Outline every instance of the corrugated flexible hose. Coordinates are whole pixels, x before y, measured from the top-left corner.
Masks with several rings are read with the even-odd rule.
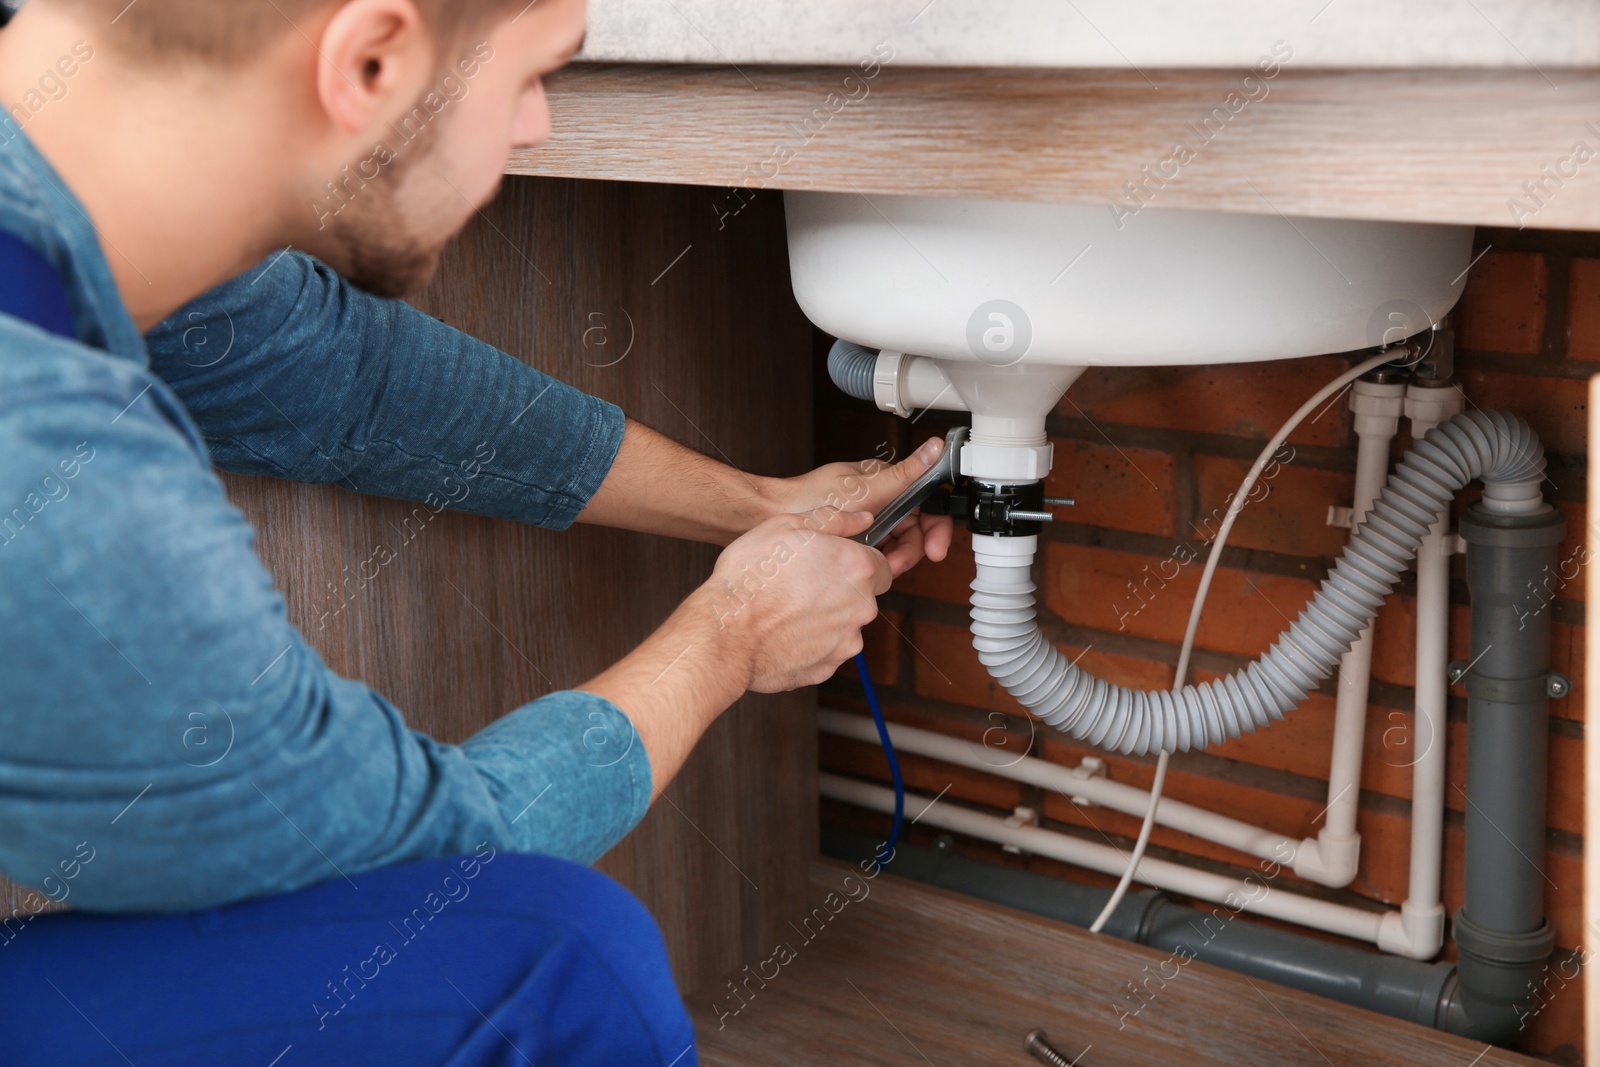
[[[1033,587],[1027,566],[986,565],[981,554],[971,600],[974,644],[989,673],[1037,717],[1074,737],[1111,751],[1138,754],[1185,750],[1219,744],[1282,718],[1336,669],[1341,657],[1369,624],[1415,554],[1422,538],[1459,490],[1476,479],[1485,482],[1487,499],[1514,500],[1513,510],[1539,505],[1537,490],[1545,465],[1542,446],[1525,420],[1507,413],[1474,411],[1458,415],[1434,428],[1404,456],[1335,566],[1293,624],[1257,662],[1225,679],[1186,686],[1178,691],[1137,691],[1109,684],[1078,668],[1044,638],[1035,620]]]

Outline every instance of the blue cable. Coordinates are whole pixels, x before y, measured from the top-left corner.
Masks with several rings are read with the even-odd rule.
[[[888,728],[873,685],[864,653],[858,653],[855,657],[855,662],[891,773],[895,798],[895,807],[891,829],[882,854],[874,862],[877,870],[882,870],[887,860],[891,860],[901,832],[904,806],[904,788],[901,770],[889,735]]]

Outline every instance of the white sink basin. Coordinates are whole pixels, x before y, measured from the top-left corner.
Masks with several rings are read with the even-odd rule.
[[[790,191],[785,193],[792,282],[800,306],[819,329],[868,347],[954,360],[985,360],[998,348],[1009,363],[1070,365],[1164,365],[1251,361],[1348,351],[1396,341],[1425,329],[1451,309],[1462,292],[1471,255],[1472,227],[1144,209],[1117,217],[1110,207]]]

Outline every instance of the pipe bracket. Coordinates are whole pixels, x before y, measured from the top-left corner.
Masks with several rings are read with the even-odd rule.
[[[1447,668],[1447,677],[1451,684],[1463,684],[1467,690],[1469,697],[1509,704],[1522,704],[1535,703],[1544,699],[1565,697],[1571,690],[1571,682],[1566,676],[1553,671],[1521,679],[1507,679],[1490,677],[1471,672],[1464,661],[1454,661]]]

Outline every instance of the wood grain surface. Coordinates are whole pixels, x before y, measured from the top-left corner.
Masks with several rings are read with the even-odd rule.
[[[570,383],[620,404],[629,414],[692,447],[760,474],[796,473],[810,457],[810,332],[788,289],[780,205],[769,202],[721,232],[707,206],[711,190],[511,178],[499,198],[450,250],[436,284],[413,303]],[[446,740],[459,740],[523,701],[591,678],[646,636],[711,569],[715,548],[581,526],[561,534],[467,516],[441,516],[329,632],[314,635],[332,665],[375,685],[403,707],[414,724]],[[803,892],[805,863],[816,853],[814,695],[806,692],[742,700],[715,726],[642,826],[599,864],[638,893],[662,925],[680,982],[692,986],[766,941]],[[309,633],[315,616],[312,602],[409,508],[341,491],[234,478],[231,492],[262,529],[262,549]]]
[[[514,178],[449,251],[436,284],[414,301],[419,307],[583,388],[618,403],[631,415],[691,446],[760,474],[798,473],[811,454],[811,332],[789,293],[780,204],[772,197],[721,232],[707,206],[714,193],[704,189]],[[265,478],[228,477],[229,494],[259,530],[259,550],[287,598],[292,618],[332,668],[373,685],[404,711],[410,724],[446,741],[458,741],[525,701],[587,680],[644,638],[711,569],[715,548],[584,526],[558,533],[447,512],[432,519],[353,600],[331,591],[412,513],[409,504]],[[804,898],[806,865],[817,852],[815,692],[744,699],[716,724],[642,825],[599,864],[639,894],[661,923],[680,983],[697,985],[737,965],[770,939]]]
[[[754,188],[801,188],[870,194],[906,193],[1109,205],[1132,182],[1147,182],[1146,167],[1171,179],[1149,185],[1149,206],[1277,214],[1600,230],[1600,158],[1584,164],[1570,158],[1578,141],[1600,156],[1600,71],[1296,71],[1290,59],[1273,78],[1244,87],[1245,71],[937,69],[884,66],[869,80],[849,68],[579,64],[558,73],[550,87],[556,130],[548,145],[514,155],[511,172]],[[1193,148],[1195,158],[1180,166],[1164,165],[1179,140]],[[1258,98],[1209,120],[1241,90]],[[750,193],[724,196],[722,211],[735,211]],[[1516,217],[1508,204],[1515,197],[1536,213]],[[1545,183],[1545,193],[1531,198],[1523,183]]]
[[[1042,1027],[1059,1050],[1078,1067],[1151,1067],[1159,1064],[1210,1067],[1326,1067],[1331,1064],[1379,1067],[1502,1067],[1540,1061],[1199,963],[1176,964],[1171,955],[883,874],[867,882],[856,868],[822,860],[812,867],[810,909],[794,914],[786,940],[792,952],[769,963],[774,949],[748,960],[752,970],[731,976],[738,988],[720,986],[691,997],[703,1063],[711,1067],[766,1065],[876,1067],[994,1067],[1035,1063],[1021,1051],[1026,1033]],[[1128,989],[1129,982],[1143,985],[1140,1000]]]

